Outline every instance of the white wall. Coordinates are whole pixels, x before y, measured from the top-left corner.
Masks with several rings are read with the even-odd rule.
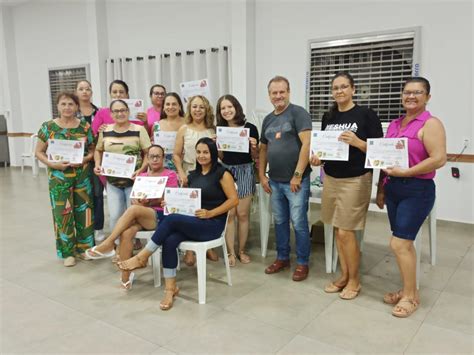
[[[388,1],[351,3],[322,1],[273,1],[257,0],[256,11],[257,24],[256,33],[256,71],[256,106],[270,110],[271,106],[267,97],[266,86],[269,79],[276,74],[284,75],[290,80],[292,102],[305,106],[305,77],[307,70],[308,40],[314,39],[390,30],[418,26],[422,26],[421,73],[432,82],[432,100],[429,105],[429,110],[441,119],[446,127],[448,152],[457,154],[462,148],[464,138],[468,138],[471,142],[465,154],[473,154],[472,65],[473,34],[472,29],[472,1],[440,1],[436,2],[416,1]],[[474,223],[473,202],[473,164],[460,164],[462,179],[456,180],[450,176],[450,168],[446,167],[439,172],[436,180],[438,188],[438,209],[440,218],[445,219]]]
[[[231,20],[230,1],[225,0],[221,1],[212,0],[202,1],[159,1],[107,1],[107,14],[109,41],[109,53],[110,57],[134,56],[161,53],[168,51],[172,51],[203,48],[222,45],[229,45],[230,39],[230,24]]]

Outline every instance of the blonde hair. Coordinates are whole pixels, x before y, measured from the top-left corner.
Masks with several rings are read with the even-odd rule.
[[[193,119],[191,115],[191,106],[193,101],[197,98],[201,99],[203,101],[205,108],[206,113],[205,116],[205,120],[204,120],[206,128],[211,128],[215,129],[215,119],[212,106],[210,104],[207,98],[201,95],[197,95],[190,98],[187,105],[187,109],[185,117],[185,124],[189,124],[193,122]]]

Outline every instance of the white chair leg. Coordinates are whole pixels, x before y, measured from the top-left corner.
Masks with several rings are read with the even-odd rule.
[[[207,278],[206,271],[206,250],[202,250],[198,249],[196,251],[197,265],[198,287],[199,304],[205,304],[206,302],[206,276]]]
[[[160,287],[161,285],[161,251],[162,253],[161,246],[152,256],[151,258],[152,262],[153,275],[154,279],[154,287]]]
[[[231,286],[232,286],[231,275],[230,267],[227,249],[225,241],[222,245],[223,251],[223,255],[226,268],[227,280],[228,285]]]
[[[336,239],[334,234],[333,241],[333,250],[332,267],[332,271],[334,274],[337,270],[338,260],[338,252]]]
[[[39,166],[38,161],[35,156],[32,156],[31,161],[32,159],[32,168],[33,176],[38,176]]]
[[[263,257],[266,257],[268,245],[269,232],[271,220],[270,202],[270,198],[268,194],[264,191],[262,186],[259,184],[257,188],[258,194],[260,211],[259,214],[260,229],[261,245],[261,253]]]
[[[437,227],[436,225],[437,221],[436,200],[431,211],[428,217],[429,227],[430,250],[431,264],[433,267],[436,263],[437,245]]]
[[[333,252],[334,240],[333,233],[333,229],[332,225],[326,224],[324,224],[324,230],[325,252],[326,273],[331,273],[332,271]]]
[[[21,172],[23,175],[24,169],[24,158],[21,158]]]
[[[417,235],[414,243],[416,254],[416,288],[419,289],[420,276],[421,268],[421,256],[422,248],[421,250],[422,244],[422,229],[421,227]]]

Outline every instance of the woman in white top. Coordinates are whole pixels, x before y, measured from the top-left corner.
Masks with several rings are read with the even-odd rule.
[[[189,99],[187,106],[187,111],[185,117],[185,124],[178,129],[175,147],[173,155],[173,159],[180,182],[180,186],[188,186],[188,173],[196,168],[196,144],[198,140],[205,137],[215,138],[215,118],[212,107],[205,96],[197,95]],[[195,265],[195,257],[192,251],[187,251],[185,255],[184,261],[186,265],[191,266]],[[207,257],[213,261],[218,261],[218,256],[214,250],[210,249],[207,253]]]

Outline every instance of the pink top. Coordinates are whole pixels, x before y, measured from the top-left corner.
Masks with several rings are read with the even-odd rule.
[[[166,187],[178,187],[178,179],[177,174],[173,171],[165,168],[161,174],[158,176],[168,177],[168,179],[166,183]],[[163,211],[163,208],[156,206],[149,206],[152,208],[157,211]],[[148,172],[144,172],[144,173],[139,174],[139,176],[148,176]]]
[[[433,117],[429,111],[425,111],[412,120],[402,129],[400,128],[402,120],[406,116],[402,116],[392,121],[387,129],[386,138],[395,138],[406,137],[408,140],[409,167],[415,166],[429,157],[429,156],[424,146],[423,142],[418,139],[418,131],[423,127],[427,120]],[[414,176],[415,178],[424,179],[433,179],[435,176],[435,170],[431,172]]]
[[[102,108],[97,111],[97,112],[92,122],[92,128],[94,136],[97,136],[100,127],[104,124],[114,124],[115,122],[111,116],[111,113],[110,108]],[[140,121],[141,120],[137,120],[132,123],[142,126],[144,126],[144,122]]]
[[[155,110],[154,106],[151,106],[147,111],[147,116],[149,131],[148,133],[151,135],[153,131],[153,125],[154,123],[159,121],[161,116],[161,112]]]

